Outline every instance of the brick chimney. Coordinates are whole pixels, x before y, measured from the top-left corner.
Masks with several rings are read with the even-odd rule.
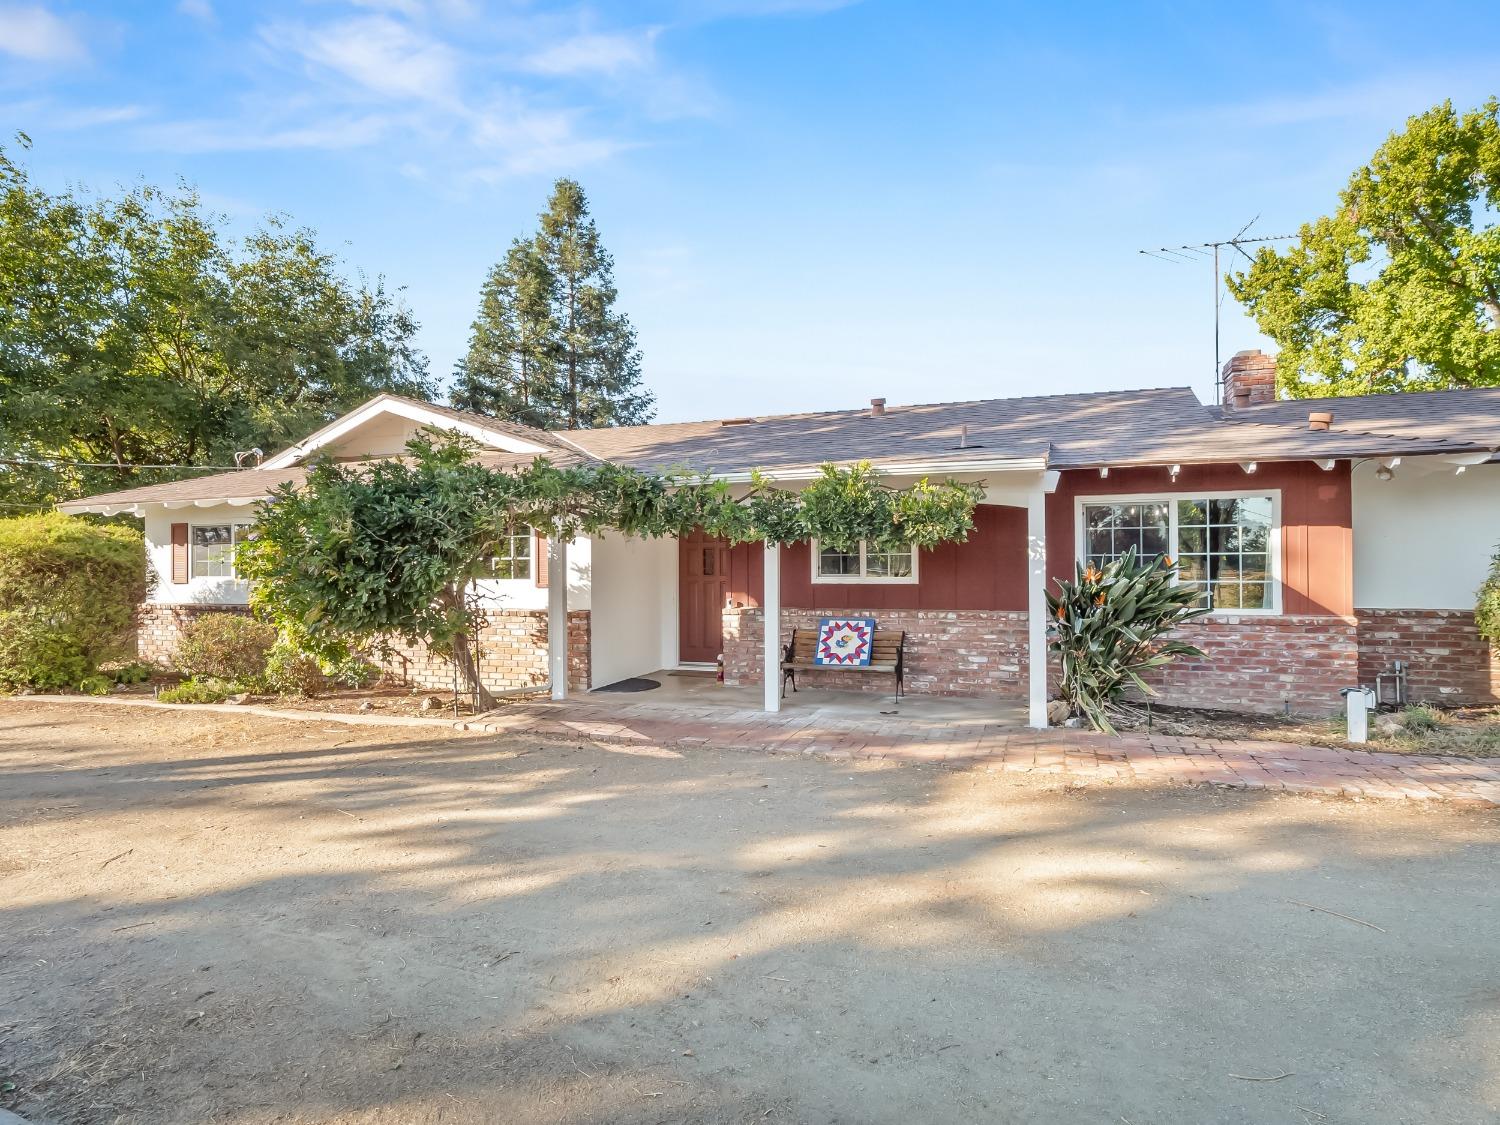
[[[1276,358],[1257,349],[1238,351],[1223,367],[1223,406],[1233,409],[1273,402],[1276,400]]]

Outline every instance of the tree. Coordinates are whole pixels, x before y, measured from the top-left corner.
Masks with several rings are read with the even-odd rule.
[[[12,465],[0,468],[0,492],[8,503],[39,503],[181,475],[129,467],[142,464],[229,464],[236,450],[279,448],[382,390],[427,397],[432,393],[424,359],[412,344],[416,323],[382,283],[352,285],[307,230],[292,230],[276,217],[240,243],[226,237],[221,219],[205,212],[193,190],[140,187],[115,198],[45,193],[0,149],[0,456],[21,460],[109,463],[106,469]]]
[[[467,355],[458,368],[453,405],[547,428],[571,429],[644,423],[654,414],[654,396],[640,385],[641,356],[629,318],[613,309],[616,296],[610,256],[603,248],[580,184],[566,178],[557,180],[536,234],[529,242],[517,240],[486,280]]]
[[[557,425],[563,409],[556,378],[555,331],[551,305],[555,282],[531,241],[514,240],[504,260],[492,269],[482,290],[479,314],[473,323],[468,353],[459,364],[451,400],[455,407],[542,428]]]
[[[1500,104],[1493,98],[1477,110],[1459,115],[1448,101],[1408,120],[1404,131],[1392,135],[1348,181],[1336,212],[1301,227],[1299,242],[1284,251],[1262,248],[1247,271],[1227,278],[1230,291],[1246,305],[1261,330],[1279,344],[1278,383],[1293,398],[1500,384],[1500,227],[1493,220],[1500,203]]]
[[[478,707],[494,703],[482,679],[475,639],[482,619],[470,578],[498,541],[520,527],[540,527],[564,541],[606,529],[649,538],[679,534],[697,526],[732,540],[788,543],[817,538],[833,546],[849,546],[863,538],[881,546],[909,543],[923,548],[968,537],[981,487],[950,481],[890,489],[867,463],[843,469],[830,465],[799,494],[755,476],[748,491],[706,478],[646,473],[601,462],[558,468],[542,457],[520,471],[502,472],[475,462],[471,441],[423,436],[408,443],[409,456],[353,467],[316,459],[303,486],[279,488],[258,510],[255,535],[238,550],[238,574],[252,581],[252,607],[277,626],[282,638],[327,665],[347,661],[351,652],[372,650],[394,635],[451,658]]]

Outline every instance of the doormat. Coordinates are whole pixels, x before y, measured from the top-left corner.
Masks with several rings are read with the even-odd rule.
[[[595,692],[633,693],[652,690],[661,687],[659,681],[641,677],[632,677],[594,689]]]

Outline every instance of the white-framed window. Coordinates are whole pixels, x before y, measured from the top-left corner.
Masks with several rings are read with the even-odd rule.
[[[1166,553],[1179,563],[1179,582],[1198,588],[1202,602],[1215,612],[1276,614],[1281,607],[1280,494],[1278,490],[1259,491],[1080,497],[1077,502],[1077,538],[1079,562],[1101,566],[1117,558],[1133,546],[1144,557]]]
[[[512,534],[502,537],[496,542],[494,553],[479,561],[474,577],[483,580],[530,580],[534,577],[533,559],[535,538],[531,527],[523,527],[515,530]]]
[[[226,523],[220,524],[190,525],[189,536],[190,576],[194,578],[235,578],[235,549],[251,531],[252,525],[248,523]]]
[[[813,583],[915,584],[918,580],[918,551],[912,546],[886,551],[872,547],[864,541],[847,551],[823,547],[814,539],[811,545]]]

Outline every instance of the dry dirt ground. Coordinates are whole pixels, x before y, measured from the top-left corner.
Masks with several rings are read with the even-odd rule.
[[[1482,1123],[1500,1115],[1499,816],[1211,791],[1054,787],[1003,776],[702,751],[683,755],[410,729],[0,700],[0,1091],[0,1105],[53,1122],[492,1122],[1123,1123]]]

